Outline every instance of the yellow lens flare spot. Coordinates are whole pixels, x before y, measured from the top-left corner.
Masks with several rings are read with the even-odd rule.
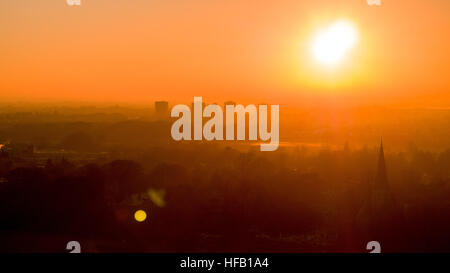
[[[165,195],[165,190],[148,189],[148,195],[155,205],[159,207],[164,207],[165,205],[166,204],[164,199]]]
[[[328,65],[332,65],[337,63],[342,60],[347,53],[354,47],[357,41],[358,35],[357,29],[355,25],[348,21],[343,20],[335,22],[326,29],[319,32],[313,42],[312,47],[313,54],[317,61],[323,64]]]
[[[142,210],[137,210],[134,215],[135,220],[138,222],[142,222],[146,220],[147,216],[146,212]]]

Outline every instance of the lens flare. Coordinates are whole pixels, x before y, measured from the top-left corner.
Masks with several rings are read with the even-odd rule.
[[[146,212],[142,210],[137,210],[134,215],[135,220],[138,222],[142,222],[146,220],[147,216]]]

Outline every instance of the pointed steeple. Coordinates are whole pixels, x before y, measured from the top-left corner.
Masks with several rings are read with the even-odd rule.
[[[383,143],[382,139],[381,137],[381,142],[379,152],[378,164],[376,176],[375,181],[375,187],[386,187],[388,182],[387,183],[387,178],[385,160],[384,156]]]

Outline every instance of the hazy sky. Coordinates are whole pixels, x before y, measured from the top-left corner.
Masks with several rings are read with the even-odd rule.
[[[252,103],[298,103],[323,100],[363,103],[395,103],[412,106],[450,106],[450,0],[383,0],[380,7],[370,6],[363,0],[310,0],[257,0],[81,0],[81,6],[68,6],[65,0],[0,0],[0,100],[6,101],[93,101],[147,103],[159,98],[177,102],[191,101],[194,96],[203,96],[208,102],[230,100]],[[310,48],[312,40],[320,29],[341,18],[356,24],[359,35],[356,47],[341,63],[331,68],[322,66],[314,60]]]

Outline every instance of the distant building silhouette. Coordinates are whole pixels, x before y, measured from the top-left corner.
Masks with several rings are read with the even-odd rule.
[[[350,151],[350,146],[348,142],[349,141],[345,141],[344,147],[343,150],[344,154],[348,155],[349,154],[351,150]]]
[[[386,170],[386,166],[384,154],[383,143],[381,139],[378,159],[377,170],[374,182],[372,186],[373,196],[375,200],[372,200],[378,208],[378,206],[384,206],[388,204],[393,201],[390,193],[387,176]]]
[[[157,120],[167,120],[169,117],[169,109],[168,102],[166,101],[155,101],[155,105],[154,103],[155,109],[155,115]]]
[[[36,151],[35,146],[31,144],[18,143],[14,143],[8,142],[8,143],[0,145],[0,150],[2,154],[7,154],[10,156],[17,157],[21,157],[32,156]]]
[[[396,228],[401,220],[402,219],[400,211],[399,211],[393,194],[389,187],[384,152],[383,143],[381,139],[378,157],[378,160],[375,178],[371,183],[369,182],[367,189],[368,189],[366,198],[358,216],[358,221],[369,236],[374,240],[380,240],[384,238],[389,238],[396,234]]]

